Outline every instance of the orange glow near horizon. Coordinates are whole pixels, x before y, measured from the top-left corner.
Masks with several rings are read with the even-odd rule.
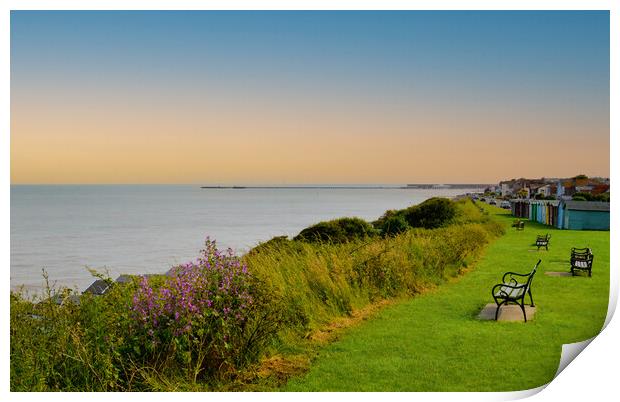
[[[302,111],[280,105],[271,108],[261,105],[259,110],[230,109],[193,115],[185,109],[151,110],[139,107],[125,109],[114,105],[59,107],[50,104],[37,108],[16,103],[12,112],[11,159],[11,180],[12,184],[111,183],[228,183],[261,184],[330,183],[491,182],[514,177],[569,176],[580,173],[609,176],[608,126],[589,125],[586,137],[584,128],[572,123],[545,122],[519,117],[518,122],[508,117],[450,112],[404,117],[371,112],[367,109],[335,111]],[[589,137],[588,152],[583,152],[584,139]]]

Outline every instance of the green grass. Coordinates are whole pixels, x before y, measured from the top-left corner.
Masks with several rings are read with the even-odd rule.
[[[508,227],[507,233],[488,247],[485,254],[472,271],[461,278],[438,289],[385,309],[374,318],[348,331],[341,339],[323,349],[306,375],[290,380],[283,390],[288,391],[507,391],[528,389],[540,386],[552,380],[559,364],[562,344],[578,342],[595,336],[601,330],[607,311],[609,288],[609,232],[559,230],[529,222],[524,231],[518,232],[509,227],[513,218],[497,208],[487,207],[494,217]],[[477,320],[476,316],[484,305],[493,302],[490,291],[506,271],[529,272],[539,258],[542,262],[532,285],[537,311],[535,319],[527,323],[484,321]],[[595,256],[592,277],[551,277],[543,274],[548,271],[569,271],[570,247],[591,247]],[[537,251],[533,244],[537,234],[552,234],[549,251]]]

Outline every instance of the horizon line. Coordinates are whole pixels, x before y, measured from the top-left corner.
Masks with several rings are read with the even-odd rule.
[[[279,184],[275,183],[255,184],[206,183],[161,182],[163,183],[10,183],[11,186],[94,186],[99,185],[103,186],[110,185],[125,185],[129,186],[134,185],[166,185],[193,186],[218,188],[231,187],[262,188],[310,187],[351,187],[355,186],[364,187],[375,186],[392,187],[414,185],[484,185],[496,184],[493,182],[411,182],[407,183],[403,182],[395,183],[310,183],[301,183]]]

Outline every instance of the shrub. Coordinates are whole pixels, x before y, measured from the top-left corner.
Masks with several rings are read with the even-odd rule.
[[[427,200],[418,205],[407,208],[404,212],[404,216],[408,224],[413,227],[420,227],[429,229],[436,228],[449,224],[456,215],[457,210],[453,202],[449,199],[436,197]]]
[[[202,254],[197,260],[174,268],[171,274],[159,281],[148,280],[145,276],[140,280],[138,288],[133,297],[131,306],[132,330],[143,343],[134,346],[139,355],[148,357],[162,353],[160,349],[174,345],[173,357],[180,363],[191,368],[194,381],[199,375],[215,373],[221,367],[236,367],[240,363],[237,355],[244,345],[244,332],[248,318],[248,313],[254,301],[251,291],[251,277],[247,269],[233,254],[231,248],[224,254],[218,250],[214,241],[207,240]]]
[[[388,217],[382,221],[381,228],[381,234],[383,237],[390,236],[394,236],[399,234],[405,231],[410,228],[410,227],[405,218],[402,214],[395,214],[389,217]]]
[[[287,236],[276,236],[265,242],[261,242],[256,246],[249,250],[248,255],[254,255],[260,253],[268,253],[273,249],[277,249],[290,246],[291,242]]]
[[[453,222],[457,215],[467,215],[472,217],[471,219],[465,218],[459,219],[464,222],[480,221],[481,215],[475,211],[469,211],[463,202],[454,202],[446,198],[435,197],[427,200],[418,205],[414,205],[402,210],[387,210],[377,221],[373,222],[373,226],[380,231],[383,236],[398,234],[410,227],[414,227],[431,229],[445,226]],[[406,225],[403,225],[403,220]]]
[[[377,232],[369,223],[359,218],[340,218],[334,220],[322,222],[309,227],[302,230],[294,239],[309,242],[340,243],[375,235]]]
[[[573,195],[572,199],[574,200],[587,201],[600,201],[609,202],[609,193],[598,194],[596,195],[591,193],[585,192],[578,192]]]
[[[348,240],[361,238],[372,236],[377,234],[373,227],[367,222],[359,218],[342,218],[334,220],[334,222],[343,229],[343,230]]]
[[[372,224],[374,228],[381,231],[385,225],[386,221],[389,219],[398,215],[402,215],[404,212],[404,210],[388,210],[384,212],[384,214],[375,221]]]

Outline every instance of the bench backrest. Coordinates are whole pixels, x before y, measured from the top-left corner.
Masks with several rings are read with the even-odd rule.
[[[532,281],[535,274],[540,263],[541,263],[541,259],[539,259],[530,273],[527,280],[527,284],[525,288],[525,292],[527,293],[531,286]]]
[[[571,256],[578,255],[585,255],[592,254],[591,249],[589,248],[577,248],[573,247],[571,250]]]
[[[583,249],[579,249],[573,248],[571,251],[571,265],[578,261],[582,262],[586,262],[590,267],[591,265],[594,257],[590,249],[588,248]]]

